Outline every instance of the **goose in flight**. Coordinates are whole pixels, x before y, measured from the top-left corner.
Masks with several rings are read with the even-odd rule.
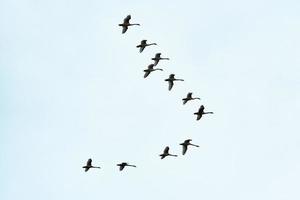
[[[163,71],[163,69],[157,68],[154,69],[154,64],[150,64],[147,69],[144,70],[145,74],[144,73],[144,78],[146,78],[151,72],[156,71],[158,70]]]
[[[194,115],[197,115],[197,120],[200,120],[203,114],[213,114],[213,112],[204,112],[205,107],[202,105],[201,105],[198,111],[199,112],[195,112]]]
[[[183,143],[179,144],[182,145],[183,149],[182,148],[182,153],[184,156],[187,150],[189,145],[191,146],[200,147],[200,146],[190,143],[192,140],[193,139],[189,139],[185,140]]]
[[[118,25],[123,27],[122,32],[123,35],[127,30],[129,26],[138,25],[139,26],[141,25],[137,23],[133,24],[130,23],[131,15],[129,15],[125,18],[124,19],[124,20],[122,24],[120,24]]]
[[[170,91],[172,88],[174,84],[174,81],[185,81],[182,79],[177,79],[175,78],[175,74],[171,74],[170,73],[169,78],[165,79],[166,82],[167,80],[169,85],[168,90]]]
[[[140,44],[135,47],[139,48],[139,52],[142,53],[145,48],[145,47],[153,45],[158,45],[155,43],[151,43],[147,44],[147,40],[142,40]]]
[[[91,158],[89,159],[88,160],[86,164],[86,166],[81,167],[85,169],[85,173],[86,172],[91,168],[99,168],[100,170],[100,167],[93,166],[92,163],[92,159]]]
[[[197,97],[193,98],[192,96],[192,92],[189,92],[186,97],[186,98],[181,99],[183,100],[183,105],[187,103],[188,101],[198,99],[200,100],[201,99]]]
[[[126,167],[124,166],[137,167],[135,165],[131,165],[125,162],[123,162],[119,164],[116,165],[119,166],[119,170],[121,171]]]
[[[154,66],[156,66],[160,60],[169,60],[169,58],[163,58],[161,57],[161,53],[156,53],[154,58],[151,59],[154,60]]]
[[[177,155],[171,154],[169,152],[169,147],[168,146],[166,147],[165,148],[163,152],[163,154],[158,155],[162,158],[160,159],[164,159],[166,156],[172,156],[177,157]]]

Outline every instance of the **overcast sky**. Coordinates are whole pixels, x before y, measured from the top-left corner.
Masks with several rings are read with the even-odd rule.
[[[245,200],[300,200],[300,138],[299,134],[300,92],[300,0],[259,0],[161,1],[157,0],[147,1],[56,0],[48,1],[26,0],[1,0],[0,6],[0,200],[6,200],[111,199],[154,200],[166,199]],[[181,154],[180,143],[189,138],[201,148],[190,148],[186,155],[162,160],[158,156],[166,145],[170,145],[170,153]],[[156,72],[144,80],[143,71],[157,52],[171,59],[157,64],[165,70]],[[126,34],[121,34],[121,27],[117,26],[129,13],[132,17],[131,22],[140,23],[141,27],[130,27]],[[167,89],[167,84],[164,80],[171,72],[186,82],[177,82],[170,93]],[[204,116],[199,122],[193,114],[201,104],[216,114]],[[135,46],[144,38],[159,45],[147,48],[140,54]],[[189,91],[200,97],[201,101],[188,102],[184,107],[181,100]],[[103,167],[85,173],[82,168],[88,158],[92,158],[94,164]],[[120,173],[115,165],[123,160],[138,166],[126,169]]]

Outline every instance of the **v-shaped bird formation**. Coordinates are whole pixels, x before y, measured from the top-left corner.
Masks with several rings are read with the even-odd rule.
[[[163,69],[155,67],[163,60],[170,60],[170,59],[166,57],[162,57],[162,53],[156,53],[154,57],[150,59],[154,62],[153,63],[148,65],[148,66],[144,71],[144,78],[147,78],[152,72],[157,71],[163,71]],[[127,15],[124,19],[122,23],[118,25],[122,27],[122,34],[125,34],[130,26],[140,26],[140,24],[138,23],[130,23],[131,17],[131,15]],[[168,90],[171,91],[173,87],[175,82],[181,82],[185,80],[179,78],[175,78],[175,74],[172,73],[164,81],[168,82]],[[182,155],[185,155],[187,151],[189,146],[197,147],[201,147],[199,145],[193,144],[191,143],[192,139],[187,139],[184,141],[185,142],[178,144],[182,146]],[[139,48],[139,52],[142,53],[145,49],[145,48],[150,46],[157,45],[156,43],[147,43],[147,42],[146,38],[140,42],[141,43],[135,47]],[[196,119],[197,121],[201,119],[203,115],[208,114],[213,114],[213,112],[204,112],[205,107],[202,104],[196,113],[192,113],[198,117]],[[161,159],[163,159],[169,156],[170,157],[178,157],[178,155],[171,153],[170,154],[170,150],[169,146],[166,146],[163,151],[162,154],[159,155]],[[198,97],[192,97],[193,92],[188,92],[186,96],[182,100],[184,105],[188,102],[194,100],[202,100]],[[130,164],[126,162],[122,162],[116,165],[119,169],[119,171],[124,171],[122,170],[126,167],[132,167],[136,168],[138,166]],[[92,159],[90,158],[87,162],[85,166],[83,166],[85,172],[92,168],[96,168],[100,169],[100,167],[92,165]]]

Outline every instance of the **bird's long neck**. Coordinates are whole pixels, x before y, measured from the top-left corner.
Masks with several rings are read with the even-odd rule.
[[[213,114],[213,112],[203,112],[203,114]]]
[[[158,70],[163,71],[163,69],[157,68],[152,70],[154,70],[154,71]]]
[[[190,143],[191,146],[199,147],[199,145],[192,144]]]
[[[170,156],[177,157],[177,155],[171,154],[168,155]]]
[[[182,79],[174,79],[174,81],[185,81]]]
[[[128,24],[132,26],[133,25],[141,25],[137,23],[132,23],[134,24]]]
[[[132,167],[137,167],[134,165],[126,165]]]
[[[169,58],[158,58],[161,60],[169,60]]]
[[[149,43],[151,44],[147,44],[147,46],[156,45],[156,43]]]

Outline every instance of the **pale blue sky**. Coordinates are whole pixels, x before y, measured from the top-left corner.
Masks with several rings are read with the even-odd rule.
[[[300,92],[300,2],[296,0],[276,1],[253,0],[249,1],[234,0],[186,1],[80,1],[54,0],[50,1],[24,0],[1,0],[0,5],[0,78],[0,199],[5,200],[110,199],[161,199],[250,200],[296,200],[300,199],[300,138],[299,134]],[[192,149],[183,157],[160,160],[158,156],[166,145],[170,146],[172,152],[180,154],[181,149],[178,144],[187,138],[192,138],[195,143],[201,145],[200,149]],[[172,60],[158,64],[166,71],[153,73],[144,81],[142,70],[151,62],[150,58],[158,51]],[[118,25],[128,13],[132,15],[132,22],[142,23],[142,27],[132,27],[123,36]],[[185,78],[185,82],[176,84],[171,92],[167,91],[167,85],[163,80],[171,73],[175,73],[178,78]],[[202,103],[215,115],[203,117],[198,123],[193,114]],[[146,49],[141,55],[135,47],[143,38],[160,45]],[[81,168],[89,157],[103,169],[84,173]],[[201,102],[190,102],[184,107],[180,99],[190,91],[202,98]],[[139,167],[121,172],[115,166],[120,161],[127,161]]]

